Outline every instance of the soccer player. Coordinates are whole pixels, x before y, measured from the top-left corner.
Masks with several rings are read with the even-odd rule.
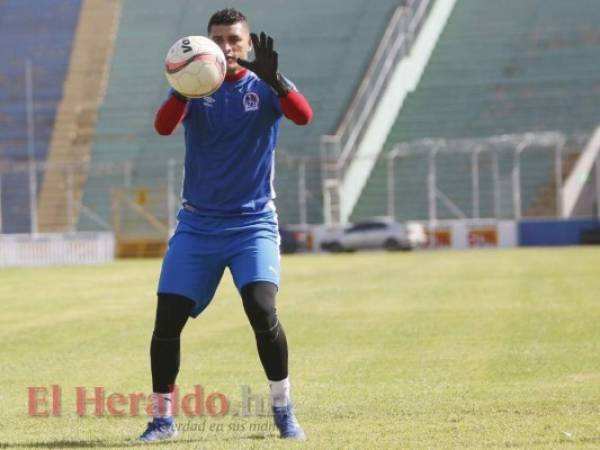
[[[140,438],[143,442],[171,438],[177,434],[171,411],[171,395],[179,369],[181,332],[189,317],[197,317],[211,301],[225,268],[229,267],[242,300],[243,307],[255,334],[258,354],[268,379],[274,420],[282,438],[304,440],[305,435],[293,412],[288,375],[288,351],[285,333],[276,313],[275,301],[280,279],[279,237],[273,187],[274,153],[282,116],[301,126],[312,120],[312,110],[306,99],[278,70],[278,54],[274,51],[273,39],[263,33],[258,36],[250,32],[247,18],[234,8],[215,12],[208,22],[208,35],[224,52],[227,62],[226,78],[222,86],[208,98],[189,99],[172,90],[155,115],[155,128],[160,135],[170,135],[181,121],[185,129],[185,167],[181,208],[178,214],[178,223],[164,258],[158,288],[158,299],[154,329],[150,347],[154,418]],[[247,61],[247,55],[254,48],[255,61]]]

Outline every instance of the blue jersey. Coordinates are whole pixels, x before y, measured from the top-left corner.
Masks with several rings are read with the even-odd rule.
[[[189,100],[184,121],[186,147],[182,202],[195,210],[198,214],[212,216],[223,216],[257,214],[274,209],[272,200],[276,197],[273,186],[274,168],[274,155],[282,113],[278,97],[271,88],[250,71],[241,79],[233,82],[226,81],[212,96]]]

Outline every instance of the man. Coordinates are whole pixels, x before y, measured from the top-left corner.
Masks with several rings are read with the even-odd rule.
[[[312,118],[312,110],[305,98],[278,71],[278,55],[273,49],[273,40],[262,32],[260,36],[250,33],[246,17],[235,9],[225,9],[214,14],[208,22],[208,35],[224,52],[227,62],[226,82],[209,98],[188,99],[173,90],[157,112],[154,126],[160,135],[170,135],[181,121],[184,125],[186,150],[182,202],[177,226],[164,259],[158,289],[158,303],[150,350],[153,387],[153,419],[140,437],[145,442],[175,437],[176,429],[171,413],[171,393],[179,370],[180,334],[189,317],[196,317],[210,304],[225,267],[229,267],[256,338],[258,353],[269,383],[274,420],[282,438],[304,440],[305,435],[294,415],[289,392],[287,342],[283,328],[276,315],[275,299],[279,283],[279,258],[277,217],[273,203],[274,193],[272,184],[274,152],[282,115],[299,125],[306,125]],[[254,47],[255,61],[247,61],[248,54]]]

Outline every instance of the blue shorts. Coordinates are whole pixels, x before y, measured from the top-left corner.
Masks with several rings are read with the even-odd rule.
[[[206,308],[212,299],[226,267],[230,269],[233,279],[238,290],[250,282],[267,281],[279,286],[280,272],[279,236],[276,212],[271,211],[258,215],[230,217],[211,217],[201,216],[182,208],[178,215],[178,223],[169,243],[163,262],[157,293],[170,293],[188,297],[194,301],[195,305],[190,315],[195,318]]]

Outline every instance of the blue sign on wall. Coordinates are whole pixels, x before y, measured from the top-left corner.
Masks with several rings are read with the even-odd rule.
[[[539,220],[523,221],[518,224],[519,246],[555,246],[578,245],[582,243],[581,237],[582,233],[596,228],[600,228],[600,221],[596,219],[577,219],[573,220]]]

